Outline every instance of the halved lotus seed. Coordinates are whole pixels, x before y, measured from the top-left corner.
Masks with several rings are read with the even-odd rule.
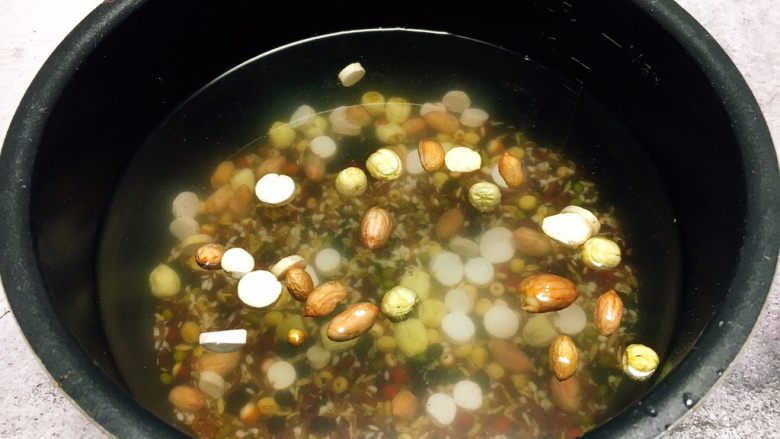
[[[178,247],[179,252],[183,255],[188,256],[194,255],[200,247],[206,244],[212,243],[214,241],[214,237],[206,234],[199,233],[194,235],[189,236],[180,243]]]
[[[445,155],[445,165],[450,171],[463,173],[477,171],[481,166],[481,157],[479,153],[467,147],[460,146],[450,149]]]
[[[270,205],[279,206],[288,203],[294,197],[295,191],[295,183],[290,176],[270,173],[262,177],[257,183],[255,187],[255,193],[259,200]]]
[[[508,186],[506,182],[499,172],[498,166],[496,163],[491,169],[491,177],[496,185],[500,187],[502,189],[508,189]]]
[[[271,272],[263,270],[259,270],[248,273],[240,279],[237,290],[239,299],[246,305],[255,308],[264,308],[274,304],[279,298],[282,292],[283,286]]]
[[[221,262],[222,269],[233,278],[239,279],[248,273],[254,270],[255,262],[251,254],[245,250],[240,248],[232,248],[227,250],[226,250],[222,257]]]
[[[223,353],[232,352],[239,350],[246,344],[247,332],[245,329],[237,329],[235,330],[228,330],[207,332],[199,334],[199,344],[205,349],[210,351]]]
[[[579,206],[574,205],[570,205],[562,209],[560,213],[575,213],[580,215],[587,221],[591,228],[591,236],[594,236],[598,234],[600,230],[600,222],[594,214],[588,210]]]
[[[583,244],[592,235],[592,229],[587,220],[577,213],[568,212],[550,216],[543,219],[542,225],[542,229],[546,235],[566,246],[575,248]]]
[[[339,72],[338,77],[340,81],[344,87],[350,87],[354,85],[362,79],[367,71],[363,67],[359,62],[355,62],[350,64],[345,67]]]
[[[271,268],[271,272],[278,278],[285,276],[286,272],[291,268],[296,266],[300,266],[304,265],[304,258],[299,255],[291,255],[282,259],[278,262]]]
[[[313,266],[307,265],[304,269],[310,276],[312,278],[313,286],[314,287],[316,288],[320,283],[319,276]]]

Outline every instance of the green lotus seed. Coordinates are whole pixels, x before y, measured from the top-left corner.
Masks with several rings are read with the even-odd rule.
[[[418,312],[420,319],[425,326],[429,328],[439,328],[444,317],[448,312],[445,304],[441,300],[435,299],[426,299],[421,302],[418,308]]]
[[[383,148],[370,155],[366,163],[366,167],[371,176],[379,180],[385,181],[394,180],[401,176],[403,169],[402,163],[400,157],[394,152],[387,148]]]
[[[402,286],[396,286],[387,292],[382,299],[381,309],[388,318],[394,321],[402,320],[412,311],[419,300],[417,293],[412,289]]]
[[[171,268],[164,264],[159,264],[150,274],[149,280],[152,294],[158,298],[171,298],[177,295],[181,289],[181,282],[178,274]]]
[[[408,319],[395,325],[394,333],[398,349],[407,357],[411,357],[425,352],[429,342],[427,329],[419,319]]]
[[[343,170],[337,175],[335,183],[338,193],[344,197],[353,198],[358,197],[364,194],[367,188],[367,178],[364,172],[359,168],[355,167],[351,167]]]
[[[471,204],[478,210],[482,212],[488,212],[497,208],[501,201],[501,192],[497,185],[487,182],[479,182],[471,186],[468,193]]]
[[[643,381],[649,379],[658,367],[660,361],[658,356],[654,350],[642,344],[630,344],[625,350],[622,359],[622,364],[624,372],[631,378],[638,381]]]
[[[419,269],[415,269],[412,273],[408,273],[404,275],[399,283],[400,285],[411,289],[415,291],[420,299],[424,300],[429,297],[431,288],[431,277],[426,271]]]
[[[587,240],[583,245],[581,256],[583,263],[590,268],[596,270],[605,270],[614,268],[621,262],[621,252],[619,246],[612,240],[602,237],[594,237]]]

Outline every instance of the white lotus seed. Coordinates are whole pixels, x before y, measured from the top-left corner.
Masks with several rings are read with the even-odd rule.
[[[362,79],[367,71],[363,67],[359,62],[355,62],[350,64],[345,67],[339,72],[338,77],[340,81],[344,87],[350,87],[354,85]]]
[[[337,250],[330,248],[325,248],[318,252],[315,257],[315,265],[319,273],[320,273],[326,276],[332,276],[338,273],[341,263],[341,255]]]
[[[304,127],[310,124],[313,120],[316,114],[315,110],[311,106],[307,105],[300,105],[295,111],[290,118],[289,125],[296,129]]]
[[[453,286],[459,283],[463,279],[464,273],[464,266],[459,256],[453,252],[442,251],[435,256],[431,263],[431,271],[433,275],[439,283],[445,286]]]
[[[181,216],[176,218],[170,223],[169,230],[175,237],[182,241],[189,237],[198,233],[200,229],[198,222],[193,218],[186,216]]]
[[[194,218],[198,214],[200,201],[198,195],[192,192],[182,192],[172,201],[172,213],[175,218],[186,217]]]
[[[315,154],[319,156],[324,160],[328,160],[332,158],[335,154],[337,150],[337,145],[335,141],[329,136],[323,135],[324,136],[319,136],[311,140],[310,145],[310,150]]]
[[[489,118],[489,114],[482,109],[474,108],[468,108],[462,112],[460,119],[461,125],[473,128],[478,128],[482,126]]]
[[[465,110],[470,107],[471,103],[470,97],[464,92],[460,90],[451,90],[445,94],[442,98],[442,102],[445,107],[449,110],[454,112],[461,113]]]
[[[515,249],[513,235],[512,231],[503,227],[495,227],[485,232],[480,239],[480,255],[492,263],[497,264],[507,262],[512,259],[515,253]]]

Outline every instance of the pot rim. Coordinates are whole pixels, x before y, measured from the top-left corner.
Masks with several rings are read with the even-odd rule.
[[[0,158],[0,202],[6,213],[0,217],[0,242],[5,242],[5,251],[0,252],[0,272],[10,305],[29,344],[48,372],[82,411],[111,434],[132,437],[172,438],[185,436],[137,404],[89,360],[57,315],[46,289],[33,246],[30,212],[31,182],[37,147],[53,107],[80,64],[99,44],[102,37],[149,0],[132,0],[123,2],[104,2],[75,27],[46,61],[27,90],[8,129]],[[635,436],[656,436],[681,419],[691,409],[683,403],[683,392],[700,398],[709,391],[740,352],[760,313],[772,281],[780,245],[780,212],[772,207],[780,205],[780,174],[770,134],[757,102],[737,68],[722,49],[697,21],[672,0],[631,0],[675,39],[697,63],[722,101],[738,143],[745,168],[754,172],[746,173],[747,190],[745,229],[752,231],[745,239],[739,263],[728,289],[744,291],[740,297],[727,296],[692,349],[673,371],[639,402],[589,434],[594,437]],[[695,349],[702,344],[708,349]],[[754,306],[742,306],[746,301]]]

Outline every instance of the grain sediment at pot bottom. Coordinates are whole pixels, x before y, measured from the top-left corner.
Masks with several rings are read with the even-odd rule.
[[[160,385],[165,386],[173,419],[198,438],[329,437],[544,437],[567,438],[582,435],[622,409],[612,402],[637,396],[660,363],[650,335],[639,333],[641,275],[631,261],[632,245],[620,223],[619,207],[606,200],[588,169],[569,158],[558,148],[515,128],[520,122],[501,119],[464,90],[445,90],[429,103],[417,96],[385,96],[382,90],[366,90],[361,98],[325,112],[314,102],[290,109],[291,119],[280,115],[258,142],[212,167],[200,185],[172,193],[171,231],[177,243],[149,274],[149,292],[156,302],[153,331]]]

